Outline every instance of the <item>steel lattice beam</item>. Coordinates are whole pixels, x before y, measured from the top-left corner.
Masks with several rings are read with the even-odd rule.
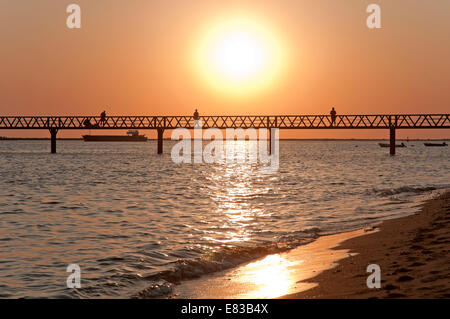
[[[200,116],[203,128],[268,128],[291,129],[385,129],[393,127],[400,129],[450,128],[450,114],[406,114],[390,115],[382,114],[380,115],[337,115],[333,126],[331,115],[291,115],[255,116]],[[194,116],[107,116],[103,122],[99,116],[0,116],[0,129],[124,129],[156,129],[161,128],[165,129],[186,128],[190,129],[194,128]]]

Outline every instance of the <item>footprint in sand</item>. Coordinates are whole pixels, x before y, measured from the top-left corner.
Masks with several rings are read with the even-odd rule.
[[[406,282],[414,280],[414,278],[410,276],[406,275],[402,276],[400,276],[397,280],[397,282]]]
[[[387,295],[387,298],[396,298],[407,297],[404,294],[398,293],[391,293]]]
[[[401,255],[408,255],[411,253],[408,251],[404,251],[399,254]]]
[[[385,286],[384,289],[389,291],[392,290],[400,288],[396,286],[391,284],[389,284]]]
[[[425,265],[424,263],[419,262],[415,262],[411,264],[410,267],[417,267]]]
[[[396,270],[392,273],[394,274],[401,273],[405,273],[410,272],[410,269],[406,268],[400,268]]]

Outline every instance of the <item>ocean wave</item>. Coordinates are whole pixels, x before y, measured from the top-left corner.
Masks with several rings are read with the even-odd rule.
[[[165,282],[167,283],[162,283],[154,284],[147,288],[137,293],[133,298],[138,299],[147,298],[156,298],[169,295],[172,293],[173,289],[173,283],[169,283]]]
[[[181,259],[172,263],[173,267],[169,270],[164,271],[144,277],[144,279],[153,282],[150,286],[131,297],[136,298],[156,298],[169,295],[172,291],[172,286],[184,280],[198,278],[205,275],[235,267],[239,265],[271,254],[283,252],[314,241],[319,235],[320,230],[317,226],[298,231],[290,232],[277,238],[275,242],[268,242],[258,246],[250,247],[239,246],[233,247],[224,247],[219,250],[195,259]]]
[[[419,194],[436,190],[439,188],[431,186],[427,187],[416,187],[406,186],[402,186],[397,188],[377,189],[373,189],[373,192],[379,196],[385,197],[386,196],[391,196],[400,194],[404,193],[408,193]]]

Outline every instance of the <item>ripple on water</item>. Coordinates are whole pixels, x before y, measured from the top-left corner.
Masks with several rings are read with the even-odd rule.
[[[399,150],[399,156],[391,158],[381,151],[376,142],[352,142],[280,141],[280,171],[273,175],[263,175],[257,164],[173,164],[168,153],[158,158],[154,142],[138,144],[128,143],[113,144],[60,141],[58,157],[49,157],[47,141],[8,141],[0,143],[0,213],[2,220],[0,227],[0,297],[59,297],[63,298],[128,297],[143,291],[151,297],[167,293],[177,281],[225,269],[272,252],[281,251],[314,240],[318,235],[365,227],[382,219],[405,214],[417,208],[416,198],[450,186],[449,149],[424,151],[418,146]],[[71,262],[81,266],[83,289],[65,290],[66,268]],[[168,150],[174,142],[167,142]]]

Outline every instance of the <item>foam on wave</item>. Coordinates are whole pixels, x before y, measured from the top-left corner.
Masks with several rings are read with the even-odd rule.
[[[225,247],[217,251],[195,259],[181,259],[174,262],[172,268],[143,278],[153,283],[149,286],[132,297],[136,298],[155,298],[170,295],[173,285],[185,280],[197,278],[205,275],[235,267],[239,265],[271,254],[278,253],[312,242],[319,236],[320,229],[316,227],[312,227],[299,231],[291,232],[280,237],[274,242],[269,242],[259,246],[251,247],[235,246],[237,247]]]

